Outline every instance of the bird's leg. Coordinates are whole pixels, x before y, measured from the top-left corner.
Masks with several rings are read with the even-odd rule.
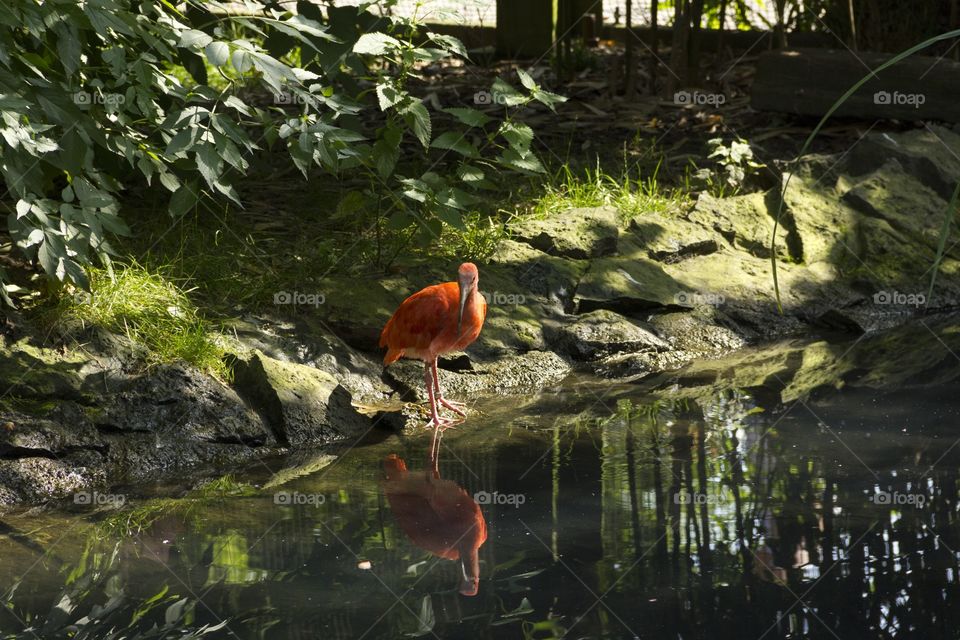
[[[467,417],[463,410],[466,406],[465,404],[444,399],[440,388],[437,364],[437,359],[435,358],[432,363],[432,374],[433,382],[436,392],[436,397],[439,404],[456,413],[462,417]]]
[[[439,417],[437,402],[434,391],[434,381],[431,372],[431,368],[429,363],[425,363],[425,373],[424,375],[428,393],[428,397],[430,405],[431,421],[428,426],[432,425],[436,428],[446,427],[451,421]]]

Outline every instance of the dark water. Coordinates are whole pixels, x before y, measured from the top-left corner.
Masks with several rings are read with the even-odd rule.
[[[536,397],[480,402],[482,413],[442,437],[436,475],[429,473],[431,436],[387,437],[345,450],[332,462],[304,457],[307,474],[267,487],[283,461],[272,461],[172,500],[129,495],[123,508],[76,506],[5,516],[0,544],[0,578],[7,607],[0,610],[0,637],[110,637],[192,637],[206,626],[207,637],[268,638],[795,638],[953,638],[960,623],[958,488],[960,394],[955,380],[960,363],[949,348],[934,353],[935,341],[915,346],[927,355],[871,364],[883,345],[870,342],[781,346],[637,384],[612,384],[596,379],[573,379]],[[470,496],[477,497],[488,537],[478,550],[480,578],[477,596],[461,596],[462,564],[436,555],[438,547],[455,548],[475,520]],[[383,461],[393,453],[409,467],[406,503],[391,495]],[[410,538],[417,516],[428,531]]]

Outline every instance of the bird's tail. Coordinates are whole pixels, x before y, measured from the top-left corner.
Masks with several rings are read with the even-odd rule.
[[[404,354],[404,349],[394,348],[388,348],[388,350],[384,357],[383,362],[385,366],[390,364],[401,358]]]

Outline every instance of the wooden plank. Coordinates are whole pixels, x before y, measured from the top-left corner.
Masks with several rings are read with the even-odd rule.
[[[866,74],[891,58],[890,55],[860,52],[856,54],[843,50],[793,49],[765,53],[760,56],[751,94],[751,106],[755,109],[819,116],[824,115],[839,97]],[[863,118],[885,118],[905,120],[937,120],[960,123],[960,63],[933,57],[913,56],[878,74],[839,108],[835,115]]]

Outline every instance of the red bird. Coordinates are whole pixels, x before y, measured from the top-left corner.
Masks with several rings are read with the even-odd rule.
[[[384,461],[386,476],[384,490],[391,509],[401,529],[415,545],[440,558],[460,561],[461,575],[458,591],[465,596],[475,596],[478,592],[480,573],[478,550],[487,539],[487,529],[485,520],[478,504],[462,487],[450,480],[441,479],[435,461],[431,472],[409,473],[403,459],[391,453]]]
[[[388,349],[383,364],[388,365],[404,356],[422,360],[425,364],[425,382],[430,403],[431,421],[435,428],[448,425],[453,421],[439,417],[438,404],[448,408],[464,418],[463,404],[448,401],[442,396],[437,369],[437,356],[444,353],[463,350],[479,336],[486,314],[486,301],[478,290],[478,269],[473,263],[464,263],[459,268],[457,282],[448,282],[427,287],[407,298],[395,312],[382,331],[379,345]]]

